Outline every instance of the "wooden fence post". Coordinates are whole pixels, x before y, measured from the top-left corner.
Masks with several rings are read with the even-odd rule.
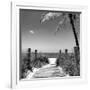
[[[35,50],[35,60],[37,57],[37,50]]]
[[[31,48],[28,48],[28,59],[27,68],[32,71],[31,60]]]
[[[31,63],[31,48],[28,48],[28,58]]]
[[[65,54],[68,54],[68,49],[65,49]]]
[[[77,75],[80,76],[80,55],[79,48],[78,47],[74,47],[74,51],[76,63],[77,69],[78,71]]]
[[[74,52],[77,65],[78,64],[80,63],[80,55],[78,47],[74,47]]]
[[[60,55],[62,53],[60,49],[59,52]]]
[[[59,59],[60,57],[62,52],[61,51],[60,49],[59,51]]]

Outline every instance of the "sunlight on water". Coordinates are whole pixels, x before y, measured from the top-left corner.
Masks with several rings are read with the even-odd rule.
[[[51,64],[55,64],[56,60],[56,58],[48,58],[49,60],[50,65]]]

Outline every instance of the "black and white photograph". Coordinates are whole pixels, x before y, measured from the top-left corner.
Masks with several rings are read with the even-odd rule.
[[[80,60],[81,62],[80,53],[80,18],[81,12],[69,11],[44,10],[26,9],[19,9],[19,23],[20,29],[19,27],[20,35],[20,51],[19,70],[19,79],[22,80],[28,80],[35,79],[33,80],[43,79],[56,78],[60,79],[64,77],[64,78],[75,77],[80,77],[81,75],[81,70],[80,65],[81,67]]]

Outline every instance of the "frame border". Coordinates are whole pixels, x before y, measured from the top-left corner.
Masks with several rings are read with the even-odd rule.
[[[87,30],[86,32],[87,28],[87,7],[85,6],[80,6],[64,5],[57,5],[49,4],[45,5],[45,3],[39,3],[37,6],[37,3],[33,3],[19,2],[11,2],[11,88],[16,88],[29,87],[46,86],[51,85],[55,85],[55,83],[53,82],[55,82],[59,85],[72,84],[72,83],[74,84],[78,84],[87,82],[87,52],[86,54],[87,50],[87,45],[86,47],[87,41]],[[80,52],[80,58],[82,61],[82,65],[80,62],[82,70],[81,74],[82,74],[81,78],[77,78],[73,79],[74,78],[70,79],[72,78],[66,79],[66,77],[64,81],[64,79],[55,80],[56,79],[49,80],[48,81],[43,79],[44,80],[39,80],[39,83],[37,79],[37,81],[32,80],[28,82],[29,81],[25,82],[25,81],[23,82],[19,81],[19,62],[18,64],[20,51],[19,46],[20,46],[19,44],[19,40],[20,36],[19,38],[20,33],[19,28],[19,10],[20,8],[24,9],[28,9],[43,10],[61,11],[63,11],[67,12],[65,11],[81,12],[82,14],[80,22],[81,26],[80,24],[80,49],[81,47]],[[55,81],[51,81],[53,80]]]

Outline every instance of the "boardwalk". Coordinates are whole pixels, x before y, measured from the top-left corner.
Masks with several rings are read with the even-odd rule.
[[[43,78],[56,77],[61,77],[65,76],[65,74],[63,70],[61,69],[63,68],[58,67],[57,68],[55,64],[56,58],[49,58],[49,62],[51,62],[47,65],[46,65],[39,69],[34,69],[33,73],[29,72],[29,74],[28,74],[26,79],[35,78]]]
[[[60,77],[65,76],[65,75],[61,68],[57,67],[54,65],[48,65],[42,68],[33,75],[33,78],[43,78],[56,77]]]

